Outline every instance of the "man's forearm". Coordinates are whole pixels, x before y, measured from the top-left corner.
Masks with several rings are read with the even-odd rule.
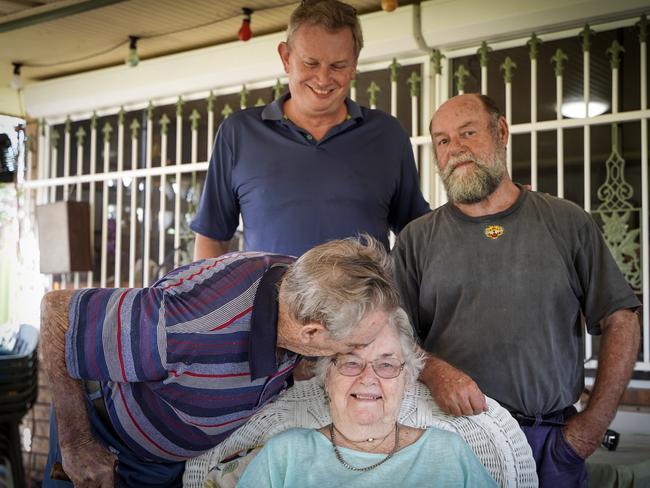
[[[638,351],[640,333],[638,319],[635,313],[629,310],[619,310],[606,318],[601,323],[602,334],[601,345],[598,357],[598,366],[593,390],[585,410],[569,419],[565,428],[564,433],[568,442],[581,457],[586,458],[591,455],[600,444],[604,434],[615,414],[622,395],[630,378]]]
[[[71,378],[67,371],[65,360],[65,334],[68,328],[68,308],[73,291],[63,290],[49,293],[43,298],[41,309],[41,338],[40,342],[41,354],[50,384],[59,432],[59,441],[62,448],[73,445],[91,437],[90,426],[83,393],[83,389],[81,381]]]
[[[194,260],[204,259],[205,258],[214,258],[229,252],[230,241],[220,241],[209,238],[200,234],[196,234],[194,250]]]
[[[634,365],[637,357],[640,337],[640,328],[637,314],[629,310],[619,310],[605,319],[602,325],[603,331],[598,358],[598,366],[593,389],[586,409],[592,420],[604,432],[611,422],[633,371]]]
[[[428,385],[437,377],[440,369],[450,365],[444,361],[430,354],[425,352],[426,356],[424,367],[423,367],[419,376],[419,380],[424,383]]]
[[[484,395],[472,378],[444,360],[428,354],[424,367],[418,379],[428,386],[434,399],[443,411],[457,416],[479,414],[487,410],[487,403]]]

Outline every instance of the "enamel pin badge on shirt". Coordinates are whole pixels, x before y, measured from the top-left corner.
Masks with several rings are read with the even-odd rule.
[[[490,225],[485,228],[484,233],[486,237],[493,240],[497,239],[503,235],[504,233],[504,229],[502,226],[498,225]]]

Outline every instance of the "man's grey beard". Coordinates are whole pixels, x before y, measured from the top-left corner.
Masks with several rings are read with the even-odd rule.
[[[444,171],[442,171],[441,176],[449,200],[455,203],[466,204],[475,204],[486,198],[495,191],[501,182],[505,173],[505,151],[501,148],[497,148],[492,161],[486,161],[470,153],[450,158]],[[461,176],[459,173],[453,174],[457,164],[471,160],[474,166],[473,170]]]

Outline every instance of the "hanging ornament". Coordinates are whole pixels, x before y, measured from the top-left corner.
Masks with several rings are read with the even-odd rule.
[[[398,4],[398,0],[381,0],[381,9],[387,12],[391,12],[393,11],[397,8]]]
[[[242,21],[242,24],[238,32],[238,36],[241,41],[248,41],[252,36],[252,31],[250,25],[251,21],[251,17],[253,10],[249,8],[244,7],[242,10],[244,17]]]

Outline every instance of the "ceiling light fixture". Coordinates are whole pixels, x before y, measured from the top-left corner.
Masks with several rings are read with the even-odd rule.
[[[586,118],[585,101],[570,101],[562,104],[561,112],[564,117],[571,118]],[[609,107],[607,103],[600,101],[588,101],[588,116],[592,117],[600,115],[606,112]]]
[[[10,87],[15,90],[19,90],[22,86],[21,71],[22,63],[18,62],[13,62],[13,75],[10,81]]]
[[[251,22],[251,18],[253,10],[249,8],[243,7],[242,10],[244,17],[242,21],[242,24],[238,32],[238,36],[241,41],[248,41],[252,36],[252,32],[250,24]]]
[[[132,67],[136,67],[139,63],[140,59],[137,50],[137,43],[140,37],[134,36],[129,36],[129,47],[128,54],[125,61],[128,66]]]

